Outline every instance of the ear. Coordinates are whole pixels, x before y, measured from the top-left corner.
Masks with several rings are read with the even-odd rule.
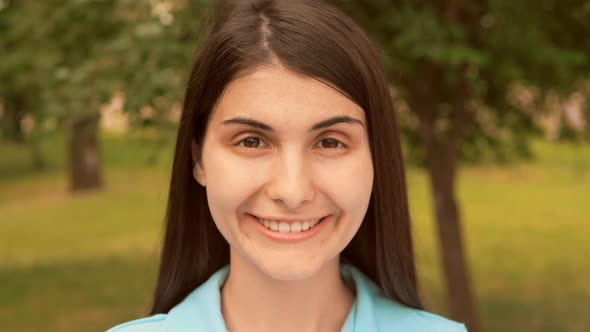
[[[206,185],[205,175],[204,170],[202,166],[201,159],[201,147],[192,140],[191,143],[191,156],[193,163],[193,176],[198,183],[205,187]]]

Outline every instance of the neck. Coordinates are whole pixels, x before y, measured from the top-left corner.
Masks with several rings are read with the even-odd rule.
[[[302,280],[276,280],[269,277],[256,267],[242,258],[232,250],[230,261],[230,271],[227,279],[221,290],[221,299],[222,313],[227,328],[230,332],[239,331],[306,331],[310,332],[323,331],[340,331],[351,309],[355,295],[345,284],[341,278],[339,260],[338,256],[327,264],[312,277]]]

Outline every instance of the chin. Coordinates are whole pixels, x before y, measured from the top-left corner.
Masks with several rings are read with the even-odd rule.
[[[295,262],[289,263],[285,261],[281,261],[277,262],[266,262],[259,265],[258,266],[261,271],[270,278],[277,280],[291,281],[308,279],[317,273],[324,265],[319,262],[311,262],[307,263],[299,262]]]
[[[334,256],[329,254],[321,256],[315,255],[308,256],[303,259],[297,260],[275,257],[272,259],[260,260],[254,263],[258,268],[261,271],[268,277],[275,280],[293,281],[300,280],[304,280],[312,277],[333,264],[339,264],[339,255],[335,254]]]

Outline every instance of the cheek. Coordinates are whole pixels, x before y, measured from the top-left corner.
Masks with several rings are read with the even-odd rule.
[[[221,217],[215,220],[226,220],[228,215],[237,216],[240,205],[244,203],[248,198],[252,196],[260,185],[260,181],[256,178],[262,176],[265,172],[260,169],[260,163],[245,160],[225,151],[220,147],[216,147],[210,150],[205,164],[207,183],[207,197],[212,214],[214,218]]]
[[[369,202],[373,184],[373,168],[370,156],[362,155],[347,159],[346,161],[338,161],[331,164],[318,166],[317,172],[319,176],[317,177],[318,185],[328,191],[327,193],[337,206],[352,217],[363,217]]]

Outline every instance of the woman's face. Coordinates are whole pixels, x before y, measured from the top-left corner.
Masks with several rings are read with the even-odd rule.
[[[227,86],[211,116],[203,143],[201,160],[195,164],[194,177],[206,189],[209,208],[216,225],[231,247],[232,260],[235,255],[258,268],[271,278],[281,280],[299,280],[313,275],[327,263],[336,258],[351,240],[359,228],[367,211],[373,184],[373,170],[364,110],[338,91],[312,78],[299,75],[278,66],[261,68],[235,80]],[[299,237],[306,232],[314,235],[290,243],[272,236],[287,229]],[[279,231],[268,229],[254,217],[278,219]],[[312,229],[310,223],[284,223],[281,227],[281,221],[293,219],[302,221],[330,216]],[[336,117],[350,117],[350,122],[336,122],[315,130],[314,125]],[[261,124],[265,129],[237,122],[239,118],[249,119]],[[193,141],[193,160],[196,161],[198,148]]]

